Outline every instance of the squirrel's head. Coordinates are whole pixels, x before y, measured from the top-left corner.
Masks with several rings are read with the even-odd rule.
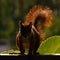
[[[21,30],[21,35],[25,37],[29,36],[31,32],[32,22],[31,24],[31,21],[29,25],[26,25],[22,22],[19,23]]]

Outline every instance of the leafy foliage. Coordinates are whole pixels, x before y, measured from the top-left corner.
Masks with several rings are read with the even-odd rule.
[[[50,37],[41,43],[40,47],[39,47],[37,52],[41,53],[42,54],[47,54],[56,53],[60,53],[60,36],[54,36]]]
[[[20,51],[19,50],[15,50],[11,49],[12,50],[5,51],[0,53],[0,54],[4,54],[15,53],[20,53]]]
[[[10,18],[3,21],[2,19],[0,26],[1,24],[0,33],[0,38],[5,38],[10,36],[10,35],[14,30],[14,21]]]
[[[60,33],[60,18],[59,18],[53,14],[53,18],[51,26],[49,28],[45,28],[46,36],[46,38],[56,35],[60,35],[59,31]]]

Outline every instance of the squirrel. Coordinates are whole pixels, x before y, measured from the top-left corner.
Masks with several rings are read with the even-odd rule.
[[[22,41],[28,41],[29,45],[29,50],[28,54],[34,54],[34,55],[38,53],[36,52],[41,42],[44,41],[45,37],[44,27],[45,29],[45,27],[49,27],[51,25],[52,17],[52,10],[47,6],[36,5],[32,7],[26,16],[26,18],[24,22],[25,23],[21,22],[20,21],[19,25],[21,29],[19,29],[19,30],[16,37],[16,47],[20,50],[21,54],[24,54],[25,52],[25,50],[22,43],[24,42]]]

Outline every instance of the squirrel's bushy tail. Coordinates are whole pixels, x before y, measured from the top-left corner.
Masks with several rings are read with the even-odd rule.
[[[31,21],[32,23],[39,32],[40,33],[40,37],[41,37],[43,41],[44,39],[44,37],[45,35],[43,31],[45,26],[49,27],[51,25],[52,15],[52,11],[49,7],[45,6],[44,8],[44,6],[36,5],[35,6],[34,5],[26,16],[25,24],[28,25]]]

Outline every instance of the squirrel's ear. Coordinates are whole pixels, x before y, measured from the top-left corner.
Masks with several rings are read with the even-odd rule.
[[[21,21],[19,21],[19,27],[24,26],[24,23]]]
[[[22,23],[23,22],[19,21],[19,27],[21,27]]]
[[[32,26],[32,22],[31,21],[29,25]]]

